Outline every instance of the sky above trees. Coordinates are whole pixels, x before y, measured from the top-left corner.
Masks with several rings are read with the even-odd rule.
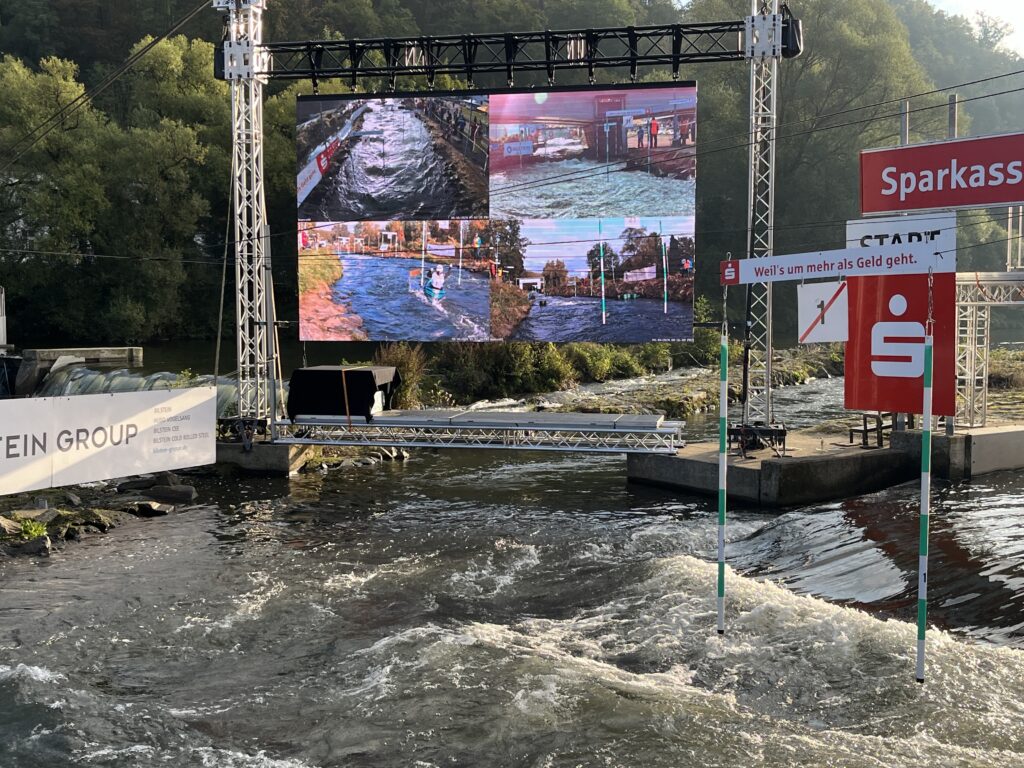
[[[1014,25],[1013,31],[1004,41],[1006,46],[1024,55],[1024,22],[1014,22],[1021,17],[1021,0],[930,0],[934,6],[948,13],[961,15],[973,19],[976,12],[980,12],[997,17]]]

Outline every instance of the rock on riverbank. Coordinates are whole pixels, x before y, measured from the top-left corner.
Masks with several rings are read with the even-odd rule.
[[[81,540],[91,535],[102,534],[135,519],[158,517],[188,508],[179,505],[192,503],[197,497],[196,489],[172,473],[163,472],[123,481],[119,484],[99,483],[78,487],[73,491],[57,489],[0,497],[0,556],[45,555],[62,550],[67,543]]]

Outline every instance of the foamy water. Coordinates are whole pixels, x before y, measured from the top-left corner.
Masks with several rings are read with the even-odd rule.
[[[249,480],[201,481],[202,495],[221,506],[116,529],[48,561],[18,560],[0,564],[0,766],[194,766],[292,768],[339,766],[1024,766],[1024,665],[1018,612],[1023,593],[1019,551],[1024,483],[1012,476],[993,476],[975,487],[937,488],[932,616],[926,685],[913,682],[915,558],[913,487],[776,516],[735,512],[728,527],[727,633],[715,634],[715,517],[711,502],[625,485],[619,458],[465,452],[417,455],[413,460],[282,483]]]

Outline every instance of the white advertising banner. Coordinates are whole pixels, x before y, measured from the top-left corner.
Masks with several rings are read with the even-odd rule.
[[[929,248],[933,251],[950,253],[956,250],[956,235],[957,221],[955,213],[933,213],[910,216],[880,217],[847,221],[846,244],[848,248],[910,245]]]
[[[721,261],[721,284],[733,285],[872,275],[925,274],[930,270],[936,273],[956,272],[956,253],[937,253],[931,244],[913,243],[915,244],[848,248],[836,250],[737,260]]]
[[[843,281],[808,283],[797,285],[799,343],[842,342],[848,341],[848,300],[847,283]]]
[[[196,388],[65,397],[17,399],[0,402],[0,495],[164,470],[170,470],[215,463],[216,391],[213,387]]]

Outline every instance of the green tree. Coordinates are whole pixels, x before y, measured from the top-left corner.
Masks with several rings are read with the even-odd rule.
[[[558,259],[548,261],[543,268],[542,273],[544,280],[545,287],[561,288],[568,284],[568,270],[563,260]]]
[[[514,281],[523,275],[524,269],[524,263],[526,248],[531,242],[522,235],[521,229],[522,221],[515,219],[496,219],[489,222],[486,232],[486,239],[492,248],[499,266],[508,276],[510,280]]]
[[[606,242],[593,245],[587,252],[586,256],[591,279],[598,279],[601,273],[602,257],[603,259],[605,273],[610,276],[611,272],[619,267],[620,263],[620,255]]]

